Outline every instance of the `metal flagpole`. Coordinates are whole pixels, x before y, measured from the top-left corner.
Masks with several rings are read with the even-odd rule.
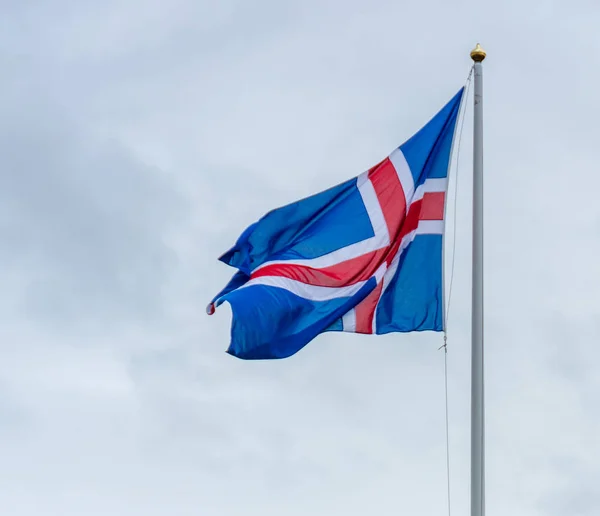
[[[483,350],[484,346],[483,267],[483,146],[482,63],[487,55],[478,43],[470,55],[474,62],[474,120],[473,165],[473,206],[472,293],[472,347],[471,368],[472,372],[471,387],[471,516],[485,516],[484,439],[484,361]]]

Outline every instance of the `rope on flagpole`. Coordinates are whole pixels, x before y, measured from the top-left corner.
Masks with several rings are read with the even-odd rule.
[[[448,297],[445,315],[444,328],[447,329],[448,318],[451,304],[453,282],[455,267],[456,236],[457,204],[458,179],[459,180],[458,168],[464,124],[465,120],[465,114],[467,103],[463,101],[462,106],[462,117],[460,126],[458,139],[455,166],[455,176],[456,178],[454,186],[453,224],[452,257],[450,271],[450,278],[448,292]],[[468,98],[473,72],[473,67],[472,67],[466,80],[464,99]],[[447,332],[445,329],[444,333],[446,336]]]
[[[452,255],[450,271],[450,278],[448,292],[448,298],[444,315],[445,318],[444,323],[443,344],[439,349],[444,349],[444,379],[445,401],[445,426],[446,448],[447,499],[448,512],[448,516],[451,516],[451,492],[450,469],[449,421],[448,380],[448,360],[447,339],[448,317],[450,306],[455,266],[456,242],[457,198],[458,186],[458,168],[461,144],[465,118],[466,102],[462,102],[462,117],[458,136],[455,170],[456,178],[454,186],[453,227]],[[468,98],[474,67],[471,67],[465,86],[465,94],[464,99]]]
[[[448,516],[451,516],[451,493],[450,470],[450,457],[449,434],[449,414],[448,391],[448,370],[447,347],[447,335],[444,333],[444,371],[445,393],[445,419],[446,453],[446,462],[447,484],[447,496]]]

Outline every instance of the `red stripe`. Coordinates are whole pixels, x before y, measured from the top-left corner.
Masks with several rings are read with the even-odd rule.
[[[386,259],[389,266],[397,253],[403,238],[411,232],[417,229],[420,220],[443,220],[444,210],[444,201],[445,193],[441,192],[433,192],[429,193],[425,193],[423,199],[415,201],[411,204],[407,215],[398,237],[393,242]]]
[[[418,226],[422,203],[422,199],[411,203],[408,213],[397,238],[395,239],[390,248],[386,259],[388,267],[397,253],[401,244],[403,238],[412,231],[416,230]]]
[[[382,292],[383,284],[382,280],[373,291],[360,303],[355,307],[356,319],[356,326],[355,333],[372,334],[373,320],[378,302]]]
[[[406,200],[404,191],[399,179],[396,171],[390,159],[386,158],[376,167],[370,170],[369,177],[372,183],[384,216],[391,241],[394,238],[403,222],[406,210]]]
[[[339,287],[351,285],[360,281],[368,280],[375,272],[384,259],[388,248],[383,248],[328,267],[318,269],[303,265],[291,264],[274,264],[263,267],[253,273],[251,278],[267,276],[276,276],[285,277],[311,285],[331,287]]]
[[[423,199],[413,202],[405,216],[405,202],[403,190],[394,168],[388,158],[369,171],[369,177],[372,182],[384,214],[392,242],[390,247],[371,252],[355,258],[327,267],[318,269],[303,265],[289,264],[278,264],[268,265],[253,273],[251,277],[276,276],[288,278],[315,286],[342,287],[368,280],[385,259],[389,266],[397,253],[403,238],[418,227],[419,220],[443,220],[445,192],[425,193]],[[359,323],[357,314],[357,328]]]
[[[443,220],[444,214],[444,210],[445,192],[429,192],[424,194],[419,220]]]

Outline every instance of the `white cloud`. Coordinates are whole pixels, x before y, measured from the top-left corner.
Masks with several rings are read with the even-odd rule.
[[[594,364],[599,280],[595,122],[600,106],[596,92],[598,7],[592,2],[505,3],[493,7],[469,2],[406,4],[387,2],[193,2],[11,2],[0,8],[0,189],[0,511],[12,515],[252,515],[445,513],[443,356],[438,335],[367,337],[325,334],[292,359],[273,363],[245,363],[226,356],[230,314],[205,317],[204,305],[231,275],[216,259],[251,221],[270,209],[356,175],[386,155],[422,125],[462,85],[470,65],[468,53],[478,38],[490,54],[485,64],[487,455],[488,514],[597,514],[598,451]],[[449,351],[453,512],[467,512],[469,482],[470,116],[462,143],[457,221],[458,241]]]

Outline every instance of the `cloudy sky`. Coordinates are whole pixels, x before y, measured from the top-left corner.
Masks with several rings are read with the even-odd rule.
[[[597,140],[600,6],[594,0],[477,3],[439,0],[418,2],[315,0],[296,2],[224,0],[2,0],[0,14],[0,512],[8,516],[180,516],[418,515],[447,514],[444,418],[444,361],[439,334],[375,336],[324,334],[290,360],[246,363],[226,355],[231,315],[225,306],[209,319],[204,307],[232,273],[216,260],[247,225],[268,210],[350,178],[374,164],[413,134],[464,84],[471,65],[468,53],[478,40],[488,52],[485,68],[487,515],[599,515],[600,433],[598,356],[600,268],[599,146]],[[470,179],[472,109],[468,109],[458,170],[456,268],[449,329],[449,374],[452,514],[467,514],[469,498]]]

